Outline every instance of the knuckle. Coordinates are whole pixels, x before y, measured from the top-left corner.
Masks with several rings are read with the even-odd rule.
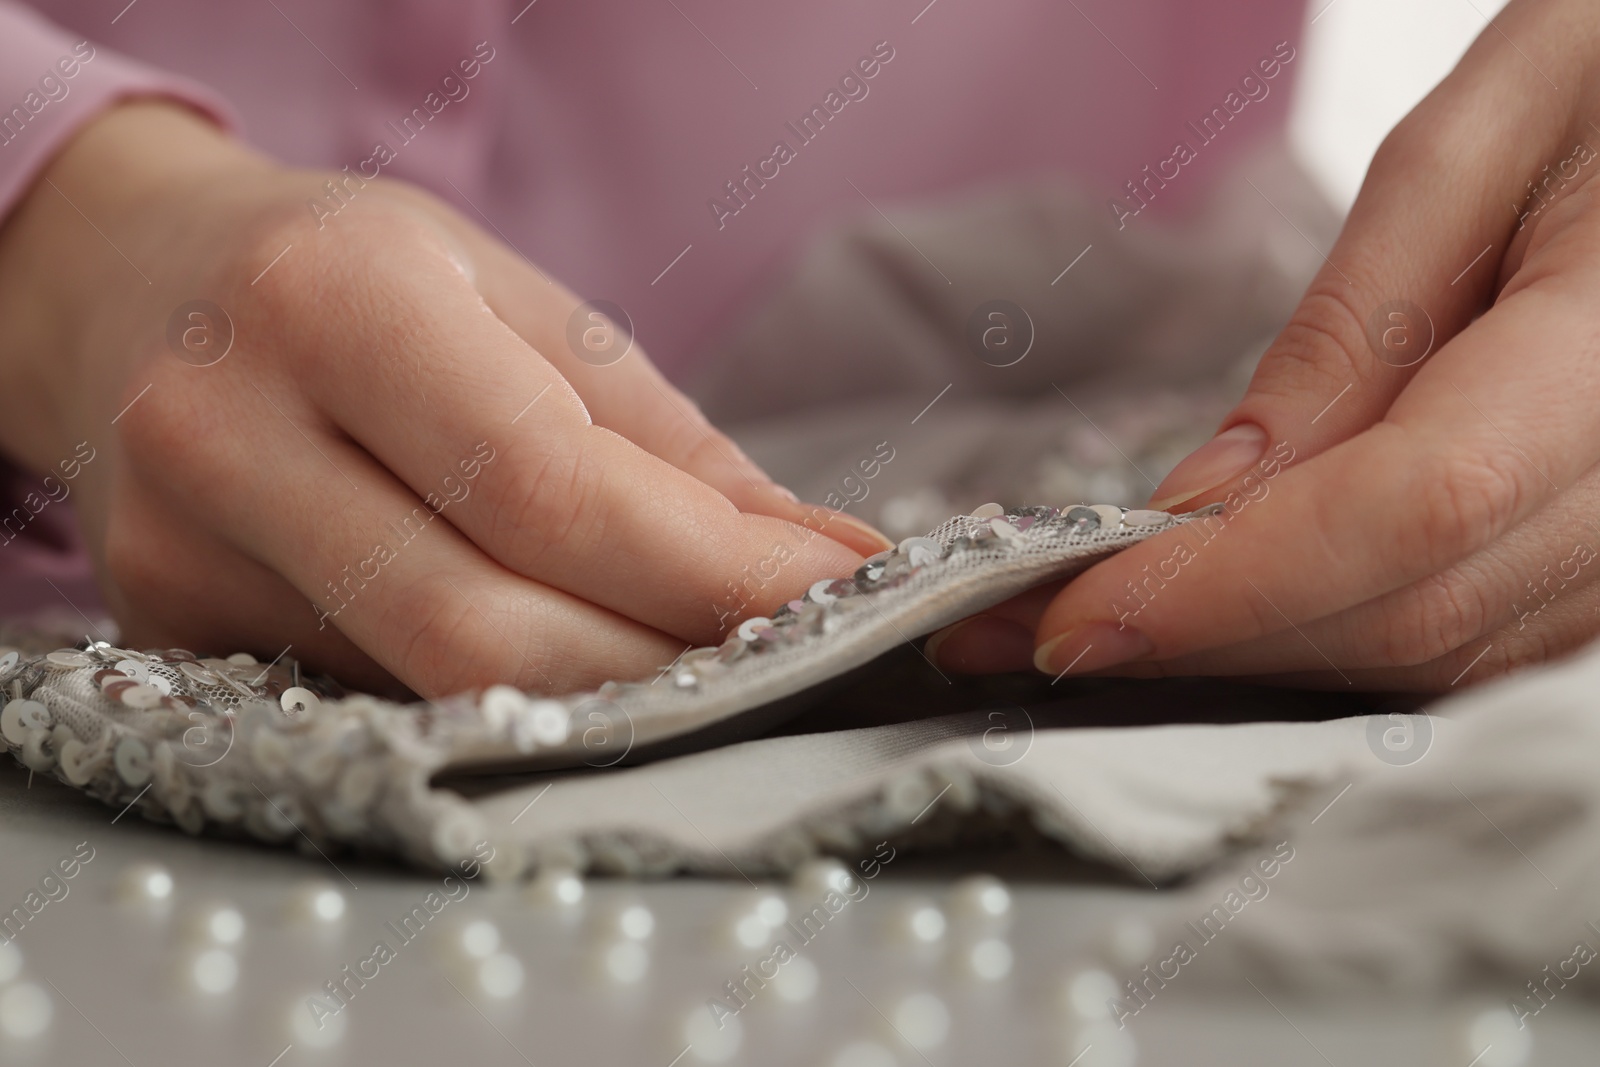
[[[511,546],[515,557],[510,564],[526,573],[534,572],[559,545],[584,544],[593,549],[603,529],[603,470],[597,470],[586,449],[553,445],[506,467],[491,491],[490,534],[493,544]]]
[[[428,576],[403,589],[387,607],[380,624],[386,647],[398,649],[399,659],[393,668],[418,692],[428,698],[440,698],[495,683],[513,684],[520,689],[553,692],[571,691],[582,656],[561,653],[570,636],[551,624],[547,605],[535,597],[506,596],[500,591],[467,585],[460,588]]]
[[[113,429],[122,459],[134,470],[182,493],[209,475],[238,480],[238,471],[227,472],[225,450],[199,447],[197,442],[227,438],[222,413],[206,403],[212,392],[207,387],[196,389],[192,380],[178,374],[167,361],[158,361],[151,369],[147,388],[135,375],[116,401],[122,413]]]
[[[1427,577],[1406,590],[1396,610],[1385,613],[1380,639],[1382,665],[1415,666],[1449,655],[1484,632],[1489,622],[1490,612],[1482,591],[1475,584],[1458,574],[1448,572]]]
[[[444,582],[420,581],[401,588],[385,606],[377,623],[377,647],[398,649],[397,661],[387,664],[424,696],[441,696],[462,690],[484,677],[486,650],[492,648],[493,634],[481,632],[473,607]]]
[[[1351,302],[1350,286],[1318,281],[1303,298],[1258,369],[1250,390],[1281,400],[1299,400],[1307,394],[1307,377],[1325,379],[1328,386],[1342,388],[1354,379],[1358,386],[1373,374],[1375,360],[1367,346],[1364,318]]]
[[[345,348],[353,324],[369,333],[381,332],[395,310],[408,308],[405,274],[396,267],[410,249],[425,249],[441,243],[438,231],[418,211],[393,196],[367,194],[337,220],[337,240],[308,231],[302,205],[280,206],[249,223],[235,246],[235,264],[228,292],[252,348],[264,349],[294,373],[315,374],[329,358]],[[393,323],[394,329],[407,329],[408,323]]]
[[[1391,129],[1379,145],[1369,169],[1369,186],[1391,181],[1434,188],[1442,175],[1458,170],[1461,162],[1461,146],[1482,140],[1485,109],[1492,112],[1496,103],[1485,98],[1475,86],[1462,86],[1455,92],[1435,92],[1426,97]]]
[[[1538,627],[1530,627],[1523,631],[1509,630],[1498,634],[1489,651],[1472,668],[1470,679],[1475,684],[1544,663],[1561,650],[1552,644],[1549,635]],[[1474,655],[1470,650],[1463,649],[1460,654],[1450,660],[1457,674],[1466,667]]]
[[[1408,559],[1425,560],[1435,571],[1451,565],[1487,544],[1507,529],[1521,510],[1526,490],[1523,477],[1512,463],[1493,454],[1470,454],[1456,448],[1422,462],[1417,480],[1416,508],[1421,521],[1404,527],[1412,542],[1401,549]]]
[[[716,440],[721,436],[714,431],[696,433],[690,428],[683,431],[685,438],[681,453],[683,457],[682,469],[692,472],[706,472],[736,466],[733,456],[734,452],[730,442]]]

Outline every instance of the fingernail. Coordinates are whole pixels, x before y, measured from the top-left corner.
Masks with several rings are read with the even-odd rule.
[[[1243,423],[1221,433],[1179,463],[1156,490],[1147,506],[1154,510],[1167,510],[1170,506],[1190,499],[1206,491],[1229,481],[1259,461],[1266,452],[1269,437],[1264,429],[1252,423]]]
[[[1075,675],[1114,666],[1149,654],[1153,647],[1147,637],[1132,627],[1106,622],[1093,622],[1075,628],[1046,642],[1038,648],[1033,657],[1034,666],[1045,675],[1059,676],[1069,672]]]
[[[980,674],[1022,671],[1029,667],[1033,658],[1033,635],[1028,628],[1012,621],[991,616],[980,615],[957,623],[933,634],[924,647],[924,654],[938,667],[960,673]]]
[[[787,487],[775,482],[770,483],[771,488],[790,503],[798,504],[800,501],[799,497],[791,490]]]
[[[821,531],[827,536],[864,556],[868,556],[895,548],[897,544],[865,521],[844,512],[832,512],[827,515]]]

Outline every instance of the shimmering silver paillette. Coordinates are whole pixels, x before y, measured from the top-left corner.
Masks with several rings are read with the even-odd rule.
[[[118,807],[138,806],[145,815],[197,833],[204,828],[240,830],[263,840],[359,845],[394,852],[431,867],[459,862],[492,833],[461,795],[429,785],[441,770],[609,767],[750,736],[771,724],[783,700],[1040,583],[1071,576],[1121,549],[1215,510],[1179,516],[1100,505],[1004,509],[988,505],[866,560],[851,577],[820,582],[767,618],[745,619],[721,646],[689,650],[653,681],[606,683],[594,692],[547,699],[501,685],[434,703],[403,705],[343,692],[331,681],[305,678],[288,658],[263,668],[247,655],[202,659],[182,650],[136,652],[99,642],[31,657],[0,649],[0,683],[8,700],[0,714],[0,740],[22,762]]]

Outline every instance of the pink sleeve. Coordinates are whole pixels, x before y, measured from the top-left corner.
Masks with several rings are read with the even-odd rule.
[[[46,164],[85,123],[116,102],[135,96],[164,96],[183,102],[227,128],[239,125],[230,107],[217,94],[194,81],[152,68],[68,33],[19,4],[0,0],[0,222],[30,187]]]
[[[25,7],[0,0],[0,223],[9,214],[49,162],[84,124],[114,103],[135,96],[163,96],[183,102],[227,128],[238,127],[232,110],[217,94],[195,82],[151,68],[63,31]],[[91,628],[103,614],[90,563],[72,519],[70,502],[47,503],[38,479],[24,473],[0,455],[0,587],[0,616],[59,615],[74,628]]]

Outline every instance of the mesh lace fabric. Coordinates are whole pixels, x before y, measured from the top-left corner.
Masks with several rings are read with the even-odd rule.
[[[431,867],[454,864],[496,833],[476,807],[458,794],[429,784],[439,771],[609,768],[727,741],[770,725],[781,701],[1041,582],[1069,576],[1118,550],[1213,511],[1181,517],[1102,506],[1016,509],[1003,515],[960,516],[867,562],[853,577],[820,583],[769,619],[749,619],[719,647],[689,651],[667,670],[662,684],[608,682],[597,691],[560,698],[531,697],[504,685],[434,703],[398,705],[360,694],[347,696],[331,681],[301,678],[291,661],[262,668],[247,657],[198,659],[180,650],[137,652],[98,642],[42,654],[7,653],[0,661],[0,680],[9,698],[0,717],[0,737],[23,764],[119,807],[134,804],[149,818],[173,822],[188,832],[219,829],[280,843],[300,836],[320,847],[357,846],[392,852]]]

